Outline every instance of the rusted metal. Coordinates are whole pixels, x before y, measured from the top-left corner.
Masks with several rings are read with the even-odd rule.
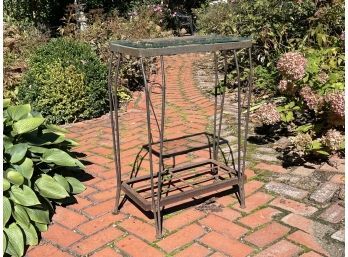
[[[156,234],[159,239],[162,234],[162,209],[167,205],[177,203],[189,198],[196,197],[234,186],[238,186],[241,207],[245,207],[245,196],[244,191],[246,144],[249,116],[249,112],[252,78],[251,51],[251,39],[238,37],[216,36],[197,36],[181,38],[132,41],[117,41],[109,43],[112,54],[110,61],[108,81],[110,104],[110,118],[112,127],[116,173],[116,192],[114,213],[118,213],[121,190],[141,208],[146,211],[152,211],[155,221]],[[163,56],[168,55],[185,53],[202,52],[214,52],[215,76],[214,128],[213,134],[203,133],[164,140],[166,93],[166,85],[165,68]],[[120,136],[118,114],[118,101],[117,97],[119,70],[122,63],[122,55],[129,55],[140,57],[141,67],[143,77],[146,102],[146,112],[148,139],[148,143],[143,146],[136,158],[130,179],[121,181]],[[220,147],[221,144],[227,144],[231,152],[231,148],[226,140],[221,137],[221,128],[227,79],[227,50],[233,50],[238,84],[238,141],[237,166],[232,168],[218,160]],[[160,56],[160,68],[163,82],[159,86],[161,94],[161,106],[160,123],[151,100],[152,85],[147,80],[143,57]],[[247,103],[244,121],[245,134],[241,133],[242,120],[241,87],[239,66],[236,49],[248,49],[250,65],[248,88],[246,95]],[[203,161],[176,165],[175,156],[206,148],[209,149],[210,158]],[[138,176],[135,170],[139,168],[143,159],[139,157],[142,151],[146,151],[150,164],[150,171],[148,175]],[[222,52],[224,61],[224,74],[223,85],[221,86],[218,79],[217,54],[218,50]],[[170,143],[187,139],[189,147],[175,151],[175,149],[168,150]],[[159,134],[159,141],[154,142],[151,122],[154,118]],[[159,157],[158,170],[154,171],[153,155]],[[173,163],[171,167],[165,167],[164,162],[166,158],[173,158]],[[114,76],[112,66],[115,56],[117,56],[116,72]],[[218,105],[218,95],[222,99]],[[242,147],[242,137],[244,137],[244,143]]]

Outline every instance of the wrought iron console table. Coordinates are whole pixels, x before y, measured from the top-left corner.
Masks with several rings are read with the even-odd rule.
[[[159,39],[132,41],[123,40],[111,42],[110,47],[112,55],[110,60],[108,82],[109,88],[111,123],[113,134],[114,156],[116,171],[116,193],[114,214],[118,213],[121,191],[145,211],[152,211],[155,219],[156,234],[159,239],[162,234],[162,210],[164,206],[176,203],[183,200],[234,186],[238,187],[238,193],[241,206],[245,208],[244,182],[246,178],[244,174],[250,100],[252,81],[251,49],[252,45],[251,39],[215,35],[213,36],[193,36],[181,38]],[[164,60],[163,56],[197,52],[214,52],[215,78],[214,130],[213,135],[206,133],[200,133],[207,138],[207,144],[202,146],[212,148],[212,154],[206,160],[172,167],[165,167],[164,159],[169,157],[175,149],[165,146],[176,139],[164,140],[164,130],[166,103],[166,80]],[[144,82],[147,120],[148,143],[145,148],[149,156],[150,170],[148,175],[132,177],[127,180],[121,181],[121,157],[117,94],[118,88],[119,72],[124,54],[139,58]],[[238,120],[237,165],[230,166],[218,160],[219,146],[224,140],[221,136],[221,127],[225,96],[225,89],[227,78],[227,55],[232,53],[238,87]],[[161,110],[159,123],[151,101],[152,88],[146,76],[144,58],[159,56],[162,83],[160,87],[161,93]],[[249,74],[246,85],[243,89],[246,102],[243,110],[241,94],[241,76],[237,54],[237,50],[245,49],[249,56]],[[222,90],[218,77],[218,51],[222,52],[224,59],[224,76]],[[155,118],[159,134],[159,141],[154,143],[151,121]],[[158,169],[154,168],[153,155],[157,156],[159,160]],[[244,126],[244,132],[242,136],[242,121]],[[191,137],[190,140],[194,140],[195,136]]]

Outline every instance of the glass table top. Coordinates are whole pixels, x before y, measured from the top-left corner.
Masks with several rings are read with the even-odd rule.
[[[222,43],[250,41],[252,38],[244,37],[223,36],[221,35],[210,35],[208,36],[195,36],[183,37],[169,38],[157,39],[139,40],[135,41],[129,40],[124,40],[112,41],[111,44],[113,44],[127,47],[148,49],[146,48],[159,48],[172,47],[190,45],[202,45]]]

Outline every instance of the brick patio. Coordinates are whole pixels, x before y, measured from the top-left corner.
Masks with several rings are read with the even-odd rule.
[[[325,199],[320,203],[320,192],[312,192],[285,184],[281,182],[265,180],[265,174],[272,178],[273,175],[289,175],[297,170],[284,169],[277,163],[258,162],[247,170],[248,181],[246,185],[246,208],[241,210],[234,194],[219,194],[209,206],[214,208],[202,208],[192,200],[181,209],[172,208],[164,216],[164,239],[156,240],[154,222],[150,214],[144,213],[127,200],[118,215],[110,214],[114,206],[115,186],[115,176],[109,115],[97,119],[69,125],[69,137],[77,140],[80,144],[74,151],[86,154],[84,159],[92,163],[85,168],[90,177],[84,183],[88,189],[76,197],[78,203],[63,207],[58,207],[48,231],[44,233],[40,245],[32,248],[27,253],[27,257],[52,256],[57,257],[84,256],[103,257],[126,256],[142,257],[169,256],[187,257],[252,256],[284,257],[291,256],[344,256],[341,230],[344,217],[344,207]],[[186,58],[168,57],[166,61],[168,86],[167,95],[168,106],[167,111],[168,118],[165,133],[167,138],[174,138],[207,130],[214,104],[199,91],[193,77],[193,64],[201,55],[186,55]],[[129,105],[128,110],[120,115],[121,128],[122,174],[123,178],[129,177],[135,157],[139,151],[139,146],[147,142],[145,103],[143,94],[137,94]],[[335,193],[344,183],[342,169],[336,169],[325,186],[326,194]],[[184,155],[177,159],[177,163],[182,163],[208,156],[208,151],[202,150],[190,155]],[[148,162],[144,161],[139,175],[148,173]],[[161,100],[154,94],[155,107]],[[306,176],[306,171],[298,172],[300,176]]]

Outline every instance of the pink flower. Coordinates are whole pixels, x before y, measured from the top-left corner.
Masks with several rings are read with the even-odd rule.
[[[342,118],[344,118],[344,107],[345,101],[343,92],[340,92],[337,91],[329,93],[325,96],[325,100],[330,106],[330,111]]]
[[[338,131],[334,129],[331,129],[327,131],[327,132],[321,139],[322,144],[328,147],[330,150],[335,151],[340,150],[344,142],[344,136]]]
[[[296,93],[297,89],[296,85],[289,80],[280,80],[279,84],[278,85],[278,89],[281,93],[289,95],[294,95]]]
[[[312,89],[308,86],[306,86],[302,88],[300,92],[300,96],[303,98],[307,105],[309,109],[314,110],[316,113],[320,111],[322,108],[324,104],[324,100],[322,96],[319,95],[312,91]]]
[[[283,76],[290,80],[292,80],[296,81],[301,79],[304,77],[307,64],[307,61],[301,53],[297,52],[288,52],[281,56],[282,57],[278,60],[277,67],[277,68]]]
[[[257,122],[267,125],[273,125],[280,121],[281,120],[280,115],[276,108],[276,106],[272,103],[268,103],[264,105],[263,105],[258,109],[256,111],[253,115],[253,118],[255,118]]]

